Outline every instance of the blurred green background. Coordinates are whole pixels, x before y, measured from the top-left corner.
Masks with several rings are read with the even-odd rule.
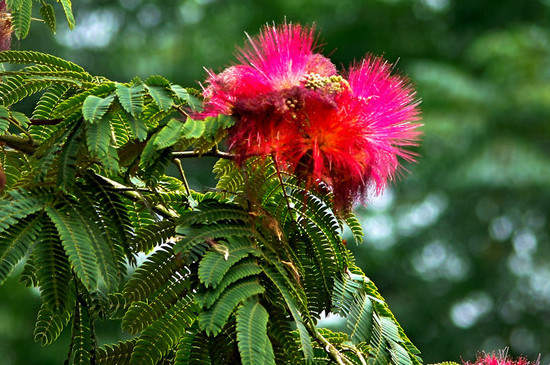
[[[541,353],[541,365],[550,363],[550,244],[548,216],[550,209],[550,0],[489,0],[481,1],[445,0],[208,0],[75,0],[73,4],[78,26],[69,32],[60,13],[57,36],[51,36],[44,25],[34,21],[28,40],[14,42],[13,49],[33,49],[52,53],[79,63],[89,71],[121,82],[158,73],[181,85],[198,87],[205,74],[203,67],[218,70],[234,61],[234,46],[243,44],[244,32],[254,35],[266,23],[289,21],[317,25],[325,54],[344,67],[368,53],[383,55],[414,81],[422,102],[424,133],[417,164],[407,164],[408,172],[380,197],[372,198],[368,206],[358,208],[367,236],[361,246],[350,243],[363,270],[380,288],[409,337],[421,349],[425,362],[472,360],[480,349],[489,352],[509,346],[511,355],[523,354],[534,360]],[[0,288],[0,364],[61,364],[66,355],[69,332],[54,345],[45,348],[33,343],[32,334],[39,297],[12,279]],[[195,189],[212,183],[212,177],[202,162],[185,161]],[[115,325],[99,323],[100,341],[110,343],[124,336]],[[336,318],[323,321],[328,326],[339,326]]]

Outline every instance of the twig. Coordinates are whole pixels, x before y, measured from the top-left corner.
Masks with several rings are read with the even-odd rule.
[[[27,138],[6,134],[4,135],[0,135],[0,142],[4,142],[5,145],[19,151],[30,155],[34,154],[37,148],[37,144],[34,141]]]
[[[199,157],[203,156],[214,157],[229,159],[233,159],[236,157],[232,154],[227,152],[220,151],[215,148],[205,153],[200,153],[193,151],[182,151],[172,152],[172,157],[176,159],[193,158]]]
[[[180,173],[183,184],[186,191],[187,196],[190,196],[191,194],[190,190],[189,185],[185,176],[185,173],[183,169],[182,164],[180,160],[176,158],[174,158],[174,162],[176,165]]]
[[[31,118],[30,121],[32,125],[54,125],[58,124],[64,120],[60,118],[54,119],[37,119]]]
[[[125,195],[130,199],[134,201],[145,201],[141,193],[135,189],[126,186],[106,177],[99,175],[95,175],[100,178],[106,182],[117,191],[121,192]],[[179,215],[174,210],[165,208],[162,204],[157,204],[150,207],[162,216],[166,218],[179,218]]]
[[[338,349],[319,333],[316,329],[310,322],[306,322],[306,327],[310,333],[324,349],[338,365],[349,365],[354,363],[349,360],[342,354],[338,350]]]

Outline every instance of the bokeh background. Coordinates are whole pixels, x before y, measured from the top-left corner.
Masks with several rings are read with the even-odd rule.
[[[317,25],[324,51],[338,65],[345,66],[369,53],[381,55],[396,65],[396,71],[411,76],[422,102],[424,133],[417,164],[407,164],[407,171],[384,194],[358,210],[365,229],[365,242],[360,246],[350,243],[363,270],[378,286],[410,338],[421,349],[425,362],[473,360],[479,350],[490,352],[508,346],[510,355],[523,354],[534,360],[540,353],[542,365],[550,363],[550,243],[549,231],[550,195],[550,0],[213,0],[73,0],[78,27],[69,32],[60,13],[57,35],[52,37],[44,25],[34,21],[29,38],[13,44],[14,49],[33,49],[51,53],[79,63],[89,71],[121,82],[158,73],[181,85],[197,87],[205,75],[204,67],[218,70],[234,61],[234,45],[242,45],[246,32],[254,36],[265,23],[288,21]],[[33,325],[39,304],[38,294],[19,285],[15,277],[0,288],[0,364],[61,364],[66,355],[69,332],[53,346],[43,348],[33,342]],[[192,174],[191,184],[198,189],[213,182],[206,161],[185,161]],[[113,342],[124,337],[117,326],[98,323],[101,342]],[[338,321],[330,318],[322,323],[337,328]]]

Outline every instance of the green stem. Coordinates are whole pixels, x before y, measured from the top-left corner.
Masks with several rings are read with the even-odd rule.
[[[184,151],[172,152],[172,157],[176,159],[193,158],[205,156],[229,159],[234,159],[235,156],[233,154],[217,150],[216,148],[204,153],[200,153],[192,151]]]
[[[8,134],[0,135],[0,142],[2,142],[9,147],[24,153],[31,155],[36,151],[37,147],[36,143],[32,139],[26,138],[21,137]]]

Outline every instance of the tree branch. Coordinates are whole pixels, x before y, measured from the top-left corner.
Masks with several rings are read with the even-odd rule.
[[[117,191],[121,192],[125,195],[130,199],[134,201],[141,201],[148,205],[143,196],[138,189],[128,187],[104,176],[96,175],[107,183]],[[156,204],[150,207],[156,212],[162,216],[166,218],[179,218],[179,215],[173,210],[167,208],[160,204]]]
[[[200,153],[193,151],[184,151],[172,152],[172,157],[177,159],[192,158],[205,156],[229,159],[234,159],[234,155],[230,153],[217,150],[217,148],[216,148],[204,153]]]
[[[27,138],[6,134],[4,135],[0,135],[0,142],[2,142],[9,147],[24,153],[31,155],[35,152],[38,146],[34,141]]]
[[[349,365],[354,364],[338,351],[338,349],[319,333],[311,322],[308,321],[306,324],[308,331],[324,349],[330,356],[338,365]]]

